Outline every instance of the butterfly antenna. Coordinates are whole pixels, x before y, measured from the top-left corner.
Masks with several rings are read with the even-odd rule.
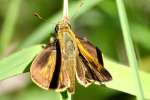
[[[41,20],[45,20],[44,21],[46,20],[38,14],[40,13],[35,12],[32,14]]]

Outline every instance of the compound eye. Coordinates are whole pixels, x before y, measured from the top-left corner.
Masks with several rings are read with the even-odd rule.
[[[55,27],[55,31],[57,34],[59,27],[58,23]]]

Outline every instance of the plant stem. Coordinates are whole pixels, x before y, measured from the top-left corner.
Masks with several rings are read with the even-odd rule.
[[[71,100],[71,94],[66,91],[65,91],[61,93],[61,100]]]
[[[64,0],[63,9],[63,20],[65,20],[65,21],[69,19],[68,8],[68,0]]]
[[[14,28],[18,17],[19,8],[21,3],[21,0],[11,0],[11,1],[8,7],[8,11],[7,11],[5,20],[3,25],[1,34],[0,39],[0,51],[3,52],[9,44],[13,35]]]
[[[116,0],[116,2],[118,10],[120,21],[123,33],[124,40],[126,49],[129,62],[130,67],[132,68],[132,72],[134,76],[135,82],[135,87],[137,90],[137,99],[140,100],[144,100],[144,95],[141,82],[140,79],[139,73],[138,70],[138,62],[136,58],[136,54],[135,53],[134,48],[131,37],[129,26],[126,13],[124,5],[123,0]]]

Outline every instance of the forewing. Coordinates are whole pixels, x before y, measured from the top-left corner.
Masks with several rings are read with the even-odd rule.
[[[57,90],[63,91],[67,89],[69,92],[73,94],[75,90],[75,75],[76,59],[76,54],[77,56],[76,51],[77,47],[76,47],[74,42],[71,36],[69,31],[66,30],[66,32],[58,33],[59,34],[58,36],[60,45],[61,55],[61,67],[60,71],[59,82]]]
[[[34,60],[31,66],[30,70],[31,74],[31,78],[35,84],[36,84],[42,88],[48,90],[52,79],[55,68],[56,62],[56,49],[55,45],[50,45],[50,46],[45,48]]]
[[[62,92],[66,90],[70,85],[70,80],[65,66],[64,65],[64,60],[62,56],[63,56],[61,53],[60,43],[57,41],[56,46],[57,51],[56,64],[56,69],[54,73],[54,78],[53,76],[52,82],[50,86],[50,88],[52,88],[59,92]]]
[[[62,92],[66,90],[67,90],[67,89],[70,85],[70,79],[66,69],[65,68],[61,66],[61,68],[59,76],[58,85],[56,91]]]
[[[95,46],[89,41],[85,38],[77,37],[77,38],[80,42],[83,47],[86,51],[87,52],[94,58],[97,58],[95,59],[99,61],[98,62],[103,66],[103,62],[101,50],[99,49]],[[89,56],[87,55],[86,55],[84,56]],[[82,51],[82,50],[81,49],[81,51]]]
[[[81,59],[84,66],[83,66],[85,70],[86,74],[85,75],[87,80],[91,82],[93,82],[94,81],[99,83],[100,85],[101,83],[102,82],[103,82],[111,80],[112,77],[111,76],[108,71],[104,68],[103,68],[99,71],[97,70],[95,66],[97,66],[93,63],[91,63],[82,55],[80,55],[80,59]]]
[[[79,37],[77,37],[76,40],[78,44],[78,46],[81,56],[80,56],[82,59],[84,63],[84,65],[88,64],[89,65],[85,67],[90,68],[90,71],[92,75],[94,80],[97,81],[102,82],[111,80],[112,78],[109,72],[104,68],[102,56],[101,51],[96,47],[90,43],[87,39]]]

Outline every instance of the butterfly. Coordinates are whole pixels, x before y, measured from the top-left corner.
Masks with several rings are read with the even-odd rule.
[[[102,84],[102,82],[104,82],[112,80],[112,76],[110,74],[104,67],[103,58],[102,59],[102,54],[99,48],[93,45],[90,41],[83,37],[81,37],[74,33],[71,28],[71,25],[67,22],[63,20],[56,25],[55,30],[55,36],[50,37],[50,43],[45,47],[44,47],[42,52],[35,57],[30,68],[31,76],[32,81],[40,87],[47,90],[51,90],[51,89],[55,90],[59,92],[62,92],[67,90],[69,93],[74,94],[75,92],[75,84],[76,80],[82,85],[85,87],[89,86],[93,83]]]

